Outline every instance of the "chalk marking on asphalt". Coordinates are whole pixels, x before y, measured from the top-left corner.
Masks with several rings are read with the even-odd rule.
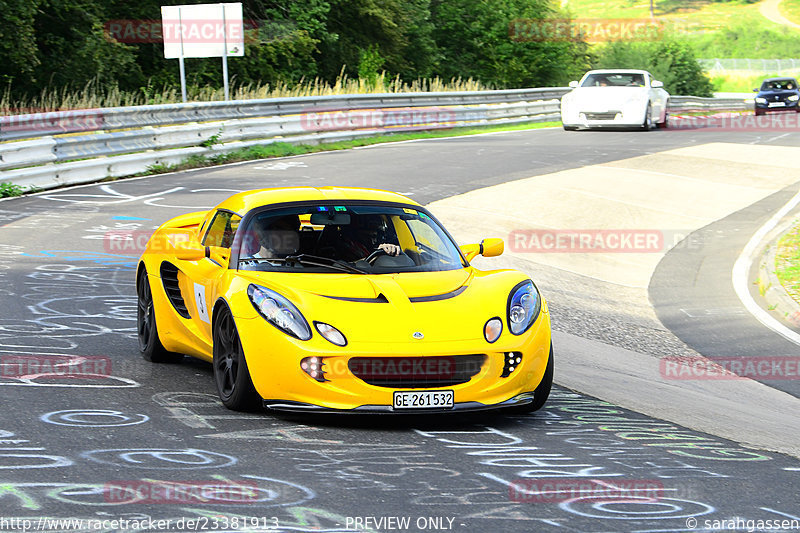
[[[765,507],[761,507],[761,509],[770,512],[795,520],[800,520],[800,517],[791,515],[787,513],[776,510],[771,508]]]
[[[747,144],[751,144],[751,145],[755,144],[766,143],[780,139],[789,135],[792,132],[788,132],[762,141],[759,139],[753,141]]]
[[[753,262],[753,257],[759,245],[764,238],[780,221],[787,214],[800,203],[800,192],[798,192],[765,224],[755,233],[746,245],[734,265],[732,272],[732,284],[737,295],[747,310],[762,324],[795,344],[800,345],[800,335],[782,324],[756,303],[749,291],[748,282],[748,274]]]

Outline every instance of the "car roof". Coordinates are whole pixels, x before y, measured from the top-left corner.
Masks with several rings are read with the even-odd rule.
[[[420,205],[409,198],[400,194],[382,190],[375,189],[348,187],[329,187],[293,187],[275,188],[246,191],[233,195],[218,205],[216,209],[226,209],[243,215],[253,209],[267,205],[291,202],[313,202],[339,200],[346,201],[376,201]]]
[[[590,70],[585,74],[607,73],[614,74],[627,73],[646,74],[651,75],[648,71],[636,69],[600,69],[596,70]]]
[[[792,81],[796,83],[797,83],[795,78],[791,77],[775,77],[771,78],[767,78],[762,81],[762,83],[766,82],[775,81],[785,80]]]

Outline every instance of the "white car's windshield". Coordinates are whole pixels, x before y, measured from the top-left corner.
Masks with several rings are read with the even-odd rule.
[[[640,73],[595,73],[587,75],[581,84],[581,87],[603,87],[607,86],[618,87],[643,87],[645,84],[644,75]]]
[[[425,212],[415,207],[403,207],[351,204],[344,202],[340,205],[324,205],[312,204],[264,210],[251,217],[245,227],[240,227],[236,237],[240,269],[253,270],[308,272],[388,273],[454,270],[466,266],[456,245],[443,229]]]

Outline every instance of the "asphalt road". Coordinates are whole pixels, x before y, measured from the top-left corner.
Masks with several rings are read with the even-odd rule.
[[[0,339],[2,408],[0,419],[0,531],[50,531],[181,530],[237,531],[276,528],[283,531],[609,531],[768,530],[756,521],[798,519],[798,459],[742,447],[736,443],[664,422],[558,387],[542,412],[522,417],[499,415],[390,418],[290,418],[229,412],[215,398],[210,365],[187,358],[179,365],[151,365],[140,358],[135,337],[135,252],[108,248],[107,232],[134,230],[146,233],[171,216],[209,207],[237,190],[288,185],[347,185],[393,189],[426,203],[488,185],[705,142],[798,144],[798,137],[744,132],[679,131],[569,133],[554,129],[387,145],[75,188],[0,203],[3,230],[0,242]],[[680,280],[686,267],[666,256],[651,284],[654,306],[667,327],[657,327],[624,306],[624,289],[543,268],[538,279],[552,306],[554,329],[646,353],[668,346],[674,351],[708,350],[695,331],[671,319],[675,306],[696,305],[695,293],[684,286],[666,302],[663,287]],[[27,357],[44,365],[67,360],[99,369],[97,375],[67,380],[49,377],[25,380],[14,378],[14,366]],[[753,216],[722,221],[748,237],[773,204],[756,205]],[[737,333],[723,316],[705,327],[723,337]],[[720,254],[735,257],[740,241],[722,240]],[[596,304],[597,295],[618,291],[621,303]],[[773,335],[752,322],[759,339],[776,343]],[[46,519],[79,517],[84,522],[56,525]]]

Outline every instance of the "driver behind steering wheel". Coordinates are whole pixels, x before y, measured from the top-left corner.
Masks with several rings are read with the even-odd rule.
[[[347,261],[355,261],[364,259],[374,252],[379,250],[390,256],[398,256],[402,251],[399,245],[384,241],[390,240],[388,236],[389,229],[382,215],[354,215],[350,224],[341,228],[338,244],[338,256]]]

